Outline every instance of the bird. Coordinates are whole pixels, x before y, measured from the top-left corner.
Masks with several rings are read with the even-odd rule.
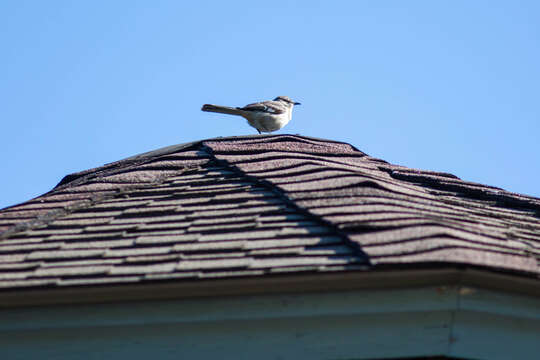
[[[260,134],[263,132],[268,133],[279,130],[283,127],[291,120],[293,107],[296,105],[302,105],[298,102],[295,102],[290,98],[286,96],[277,96],[274,100],[270,100],[249,104],[243,107],[233,107],[205,104],[202,106],[201,110],[207,112],[213,112],[241,116],[245,118],[250,126],[254,127]]]

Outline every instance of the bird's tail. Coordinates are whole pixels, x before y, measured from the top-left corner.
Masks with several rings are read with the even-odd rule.
[[[204,104],[201,110],[203,111],[221,113],[235,115],[242,115],[243,111],[235,108],[223,106],[208,104]]]

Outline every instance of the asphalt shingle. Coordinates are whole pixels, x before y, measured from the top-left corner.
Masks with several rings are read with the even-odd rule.
[[[493,187],[463,181],[451,174],[410,169],[367,156],[349,144],[289,135],[223,138],[170,147],[67,176],[50,192],[35,199],[0,211],[0,287],[4,289],[77,286],[237,277],[310,272],[375,271],[381,266],[469,265],[496,271],[508,271],[528,277],[539,276],[540,242],[540,199],[512,193]]]

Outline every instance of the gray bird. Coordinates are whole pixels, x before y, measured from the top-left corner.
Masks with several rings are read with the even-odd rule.
[[[300,103],[295,102],[286,96],[278,96],[273,100],[264,101],[247,105],[243,107],[231,107],[208,104],[204,104],[201,110],[208,112],[213,112],[234,115],[238,115],[243,117],[247,120],[249,125],[255,128],[259,133],[264,132],[268,133],[279,130],[287,124],[292,119],[292,110],[295,105],[300,105]]]

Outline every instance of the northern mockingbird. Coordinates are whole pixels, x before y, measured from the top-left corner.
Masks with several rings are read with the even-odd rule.
[[[235,107],[237,108],[208,104],[204,104],[201,111],[212,112],[241,116],[245,118],[251,126],[257,129],[259,133],[264,132],[269,133],[280,129],[286,125],[291,119],[293,106],[301,103],[295,102],[286,96],[278,96],[273,100],[264,101],[247,105],[243,107]]]

